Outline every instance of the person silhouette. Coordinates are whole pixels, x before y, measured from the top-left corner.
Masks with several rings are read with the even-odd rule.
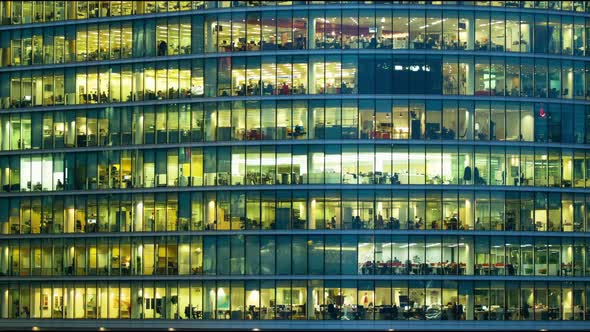
[[[482,184],[482,178],[480,177],[480,173],[478,168],[476,166],[474,169],[474,181],[476,185],[481,184]]]
[[[471,181],[471,168],[470,166],[466,166],[464,170],[463,180],[464,180],[466,184],[467,182]]]
[[[162,39],[158,45],[158,56],[165,56],[167,53],[167,45],[166,41],[163,40]]]

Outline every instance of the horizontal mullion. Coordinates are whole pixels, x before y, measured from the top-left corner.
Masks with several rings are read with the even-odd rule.
[[[382,185],[372,184],[303,184],[299,185],[241,185],[219,186],[169,187],[143,188],[117,189],[77,190],[51,191],[0,192],[0,198],[25,197],[60,196],[83,195],[118,194],[149,193],[200,192],[235,191],[257,191],[286,190],[290,191],[303,190],[337,190],[341,191],[350,190],[384,190],[391,189],[408,190],[431,190],[444,191],[448,190],[461,191],[480,191],[489,192],[493,191],[516,192],[549,192],[572,193],[590,193],[590,189],[583,189],[555,187],[510,186],[453,185],[424,185],[420,184],[408,185],[396,185],[386,184]]]
[[[433,280],[482,281],[557,281],[561,282],[565,280],[569,282],[580,281],[590,281],[590,277],[534,276],[507,276],[445,275],[354,275],[313,275],[309,274],[301,275],[287,275],[161,275],[139,276],[31,276],[1,277],[0,283],[4,281],[14,282],[15,281],[126,281],[136,281],[145,280],[149,281],[184,280],[369,280],[418,280],[431,281]]]

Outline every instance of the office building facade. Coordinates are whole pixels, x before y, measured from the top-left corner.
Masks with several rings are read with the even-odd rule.
[[[590,4],[583,1],[216,1],[3,1],[0,8],[0,326],[23,329],[81,328],[326,329],[589,329],[590,310]]]

